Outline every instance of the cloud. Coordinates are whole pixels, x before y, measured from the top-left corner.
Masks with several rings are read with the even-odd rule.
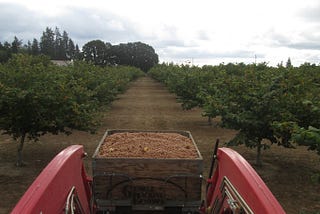
[[[307,41],[305,42],[291,43],[287,45],[287,47],[299,50],[320,50],[320,42]]]
[[[0,3],[1,12],[0,15],[0,25],[1,41],[12,41],[14,36],[16,36],[20,39],[23,39],[23,42],[26,42],[26,40],[30,40],[40,34],[43,27],[39,22],[39,17],[38,17],[25,7],[16,4],[8,3]]]
[[[209,32],[207,32],[204,30],[199,30],[197,33],[197,37],[199,40],[203,40],[207,41],[211,39],[208,33]]]
[[[81,8],[82,7],[76,8],[68,8],[61,16],[56,18],[56,25],[61,26],[68,32],[70,32],[72,38],[74,38],[82,43],[87,42],[94,39],[100,39],[106,42],[116,43],[139,40],[141,37],[138,32],[138,29],[136,29],[134,23],[131,23],[130,20],[124,19],[118,16],[108,12],[91,9]]]
[[[291,32],[286,34],[281,34],[273,32],[271,38],[274,39],[276,45],[298,50],[320,50],[320,31],[317,29],[320,29],[320,3],[317,1],[312,2],[311,0],[310,2],[306,2],[306,6],[302,8],[295,14],[298,18],[296,21],[295,29]]]
[[[320,3],[318,2],[314,5],[309,5],[309,6],[302,9],[301,9],[297,15],[304,19],[305,19],[310,22],[317,23],[319,23],[320,21]]]
[[[156,42],[155,43],[155,47],[158,48],[176,47],[187,47],[187,46],[184,41],[183,41],[179,39],[170,39],[166,40],[160,40]]]
[[[254,52],[245,50],[240,50],[220,51],[215,51],[207,50],[203,48],[199,47],[195,48],[183,48],[167,47],[165,51],[167,55],[169,55],[174,58],[177,59],[195,58],[202,59],[207,59],[228,58],[253,58],[255,54]],[[263,54],[260,54],[261,57],[263,57]]]
[[[144,36],[139,33],[139,29],[136,28],[136,24],[119,16],[106,11],[100,11],[97,9],[89,9],[82,7],[67,7],[61,12],[54,16],[50,15],[46,15],[38,12],[29,10],[27,7],[17,4],[9,3],[0,3],[1,12],[0,15],[0,30],[1,36],[0,40],[5,41],[11,41],[15,35],[26,44],[26,40],[31,40],[35,38],[39,39],[46,27],[53,28],[58,27],[62,31],[64,30],[69,33],[69,37],[81,46],[87,42],[96,39],[100,39],[106,42],[115,43],[143,40]]]
[[[274,30],[271,30],[265,34],[265,38],[263,42],[264,44],[268,44],[272,47],[276,47],[277,48],[282,47],[299,50],[320,50],[320,34],[316,31],[310,30],[303,32],[288,34],[281,33]]]

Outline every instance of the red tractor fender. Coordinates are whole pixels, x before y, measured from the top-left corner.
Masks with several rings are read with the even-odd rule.
[[[82,145],[73,145],[63,150],[49,163],[32,184],[25,193],[12,211],[12,214],[18,214],[23,213],[27,214],[36,213],[56,214],[60,213],[64,213],[73,206],[81,210],[85,213],[91,213],[90,203],[91,195],[91,178],[88,177],[85,171],[82,159],[85,155]]]
[[[208,186],[206,196],[206,200],[201,209],[202,213],[238,213],[242,210],[246,213],[273,214],[284,214],[285,212],[275,197],[257,173],[247,161],[239,154],[235,151],[229,148],[219,148],[216,157],[216,165],[211,177],[208,180]]]

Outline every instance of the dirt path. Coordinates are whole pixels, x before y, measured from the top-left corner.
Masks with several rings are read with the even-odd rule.
[[[210,157],[213,145],[216,139],[219,138],[224,142],[234,137],[235,131],[219,128],[221,127],[209,126],[206,118],[201,117],[201,110],[197,109],[189,111],[183,111],[180,106],[176,101],[176,97],[168,92],[164,86],[147,77],[143,77],[132,83],[130,87],[125,94],[120,95],[118,100],[113,103],[110,109],[104,116],[102,125],[95,135],[76,131],[71,136],[59,135],[57,136],[49,135],[42,137],[39,142],[29,142],[25,147],[24,154],[24,159],[28,165],[23,168],[18,168],[14,167],[16,144],[7,136],[0,136],[0,213],[8,213],[17,202],[22,195],[35,178],[53,157],[64,148],[72,144],[83,144],[90,157],[91,157],[97,145],[106,129],[142,129],[155,130],[159,129],[164,130],[187,130],[191,132],[205,161],[204,166],[205,166],[204,173],[208,171]],[[296,163],[297,159],[299,160],[299,166],[308,164],[308,160],[312,159],[314,163],[319,160],[318,156],[303,149],[297,155],[284,149],[272,148],[264,157],[266,164],[266,168],[258,171],[284,207],[287,213],[299,213],[300,210],[307,210],[308,206],[313,210],[320,208],[317,204],[317,198],[320,199],[320,188],[318,184],[313,191],[313,185],[305,186],[301,185],[295,188],[302,188],[299,190],[293,189],[305,178],[307,170],[320,170],[315,168],[309,162],[310,167],[304,167],[305,171],[298,170],[294,165],[292,171],[288,166]],[[241,147],[235,148],[250,161],[254,159],[254,151]],[[90,158],[86,159],[86,167],[90,173],[91,168],[90,163]],[[298,203],[299,208],[295,207]]]

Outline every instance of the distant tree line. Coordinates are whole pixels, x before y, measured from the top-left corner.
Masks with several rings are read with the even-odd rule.
[[[61,35],[59,28],[56,27],[54,31],[51,28],[47,27],[43,33],[39,42],[35,37],[31,43],[30,39],[27,44],[23,44],[22,40],[19,39],[15,36],[13,41],[10,43],[6,41],[2,44],[0,41],[0,63],[6,62],[11,58],[12,54],[23,53],[33,55],[39,55],[41,54],[46,55],[55,60],[62,60],[81,59],[81,53],[77,44],[75,45],[72,39],[69,37],[67,32],[65,30]]]
[[[11,58],[12,54],[23,53],[33,55],[38,55],[42,54],[48,56],[53,60],[81,60],[91,62],[96,65],[104,66],[107,65],[125,65],[138,67],[145,72],[158,63],[158,56],[155,51],[151,46],[141,42],[126,43],[122,43],[118,45],[112,45],[111,43],[100,40],[93,40],[88,42],[82,47],[82,51],[80,51],[79,46],[73,42],[73,41],[65,30],[61,35],[59,28],[52,29],[48,27],[43,32],[39,42],[35,37],[32,42],[29,41],[25,44],[15,36],[13,41],[10,43],[6,41],[3,43],[0,42],[0,63],[6,62]]]
[[[82,49],[82,56],[83,60],[92,62],[97,65],[124,65],[133,66],[137,67],[146,72],[147,71],[156,64],[158,63],[158,56],[155,51],[152,47],[146,44],[139,42],[129,43],[116,45],[112,45],[108,42],[106,43],[100,40],[94,40],[85,44]]]

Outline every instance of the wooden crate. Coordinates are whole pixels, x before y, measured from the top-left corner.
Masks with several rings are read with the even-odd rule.
[[[129,206],[135,209],[140,209],[144,210],[149,209],[160,210],[166,207],[175,207],[179,206],[184,207],[192,206],[199,207],[201,199],[201,190],[203,167],[203,159],[194,141],[190,132],[186,131],[157,131],[135,130],[107,130],[99,144],[93,156],[93,192],[98,208],[124,206]],[[102,158],[98,156],[99,150],[106,137],[115,133],[120,133],[122,132],[144,132],[167,133],[178,133],[191,139],[195,147],[198,154],[198,158],[186,159],[162,159],[142,158],[106,157]]]

